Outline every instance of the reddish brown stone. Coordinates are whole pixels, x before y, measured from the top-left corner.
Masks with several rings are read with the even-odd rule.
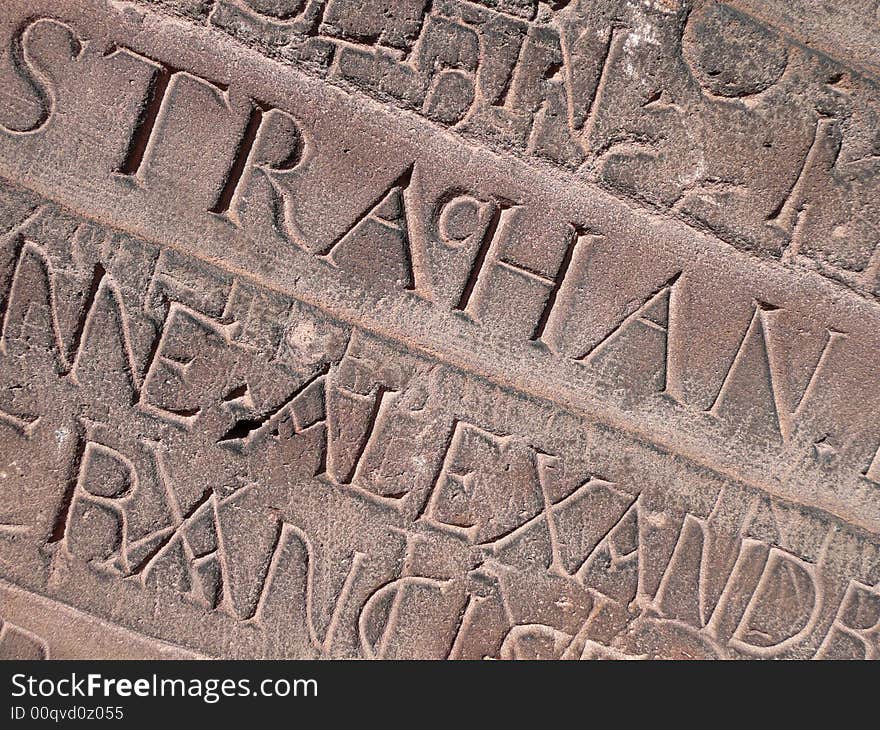
[[[870,45],[844,43],[855,33],[845,12],[822,31],[807,0],[784,11],[747,2],[633,2],[250,0],[131,2],[14,0],[0,26],[0,441],[0,657],[733,658],[877,657],[880,650],[880,240],[880,94]]]

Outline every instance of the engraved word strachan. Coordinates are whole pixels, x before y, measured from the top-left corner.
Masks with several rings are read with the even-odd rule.
[[[213,3],[14,0],[0,22],[0,89],[0,594],[0,655],[27,657],[490,658],[879,658],[880,648],[880,326],[877,186],[880,95],[871,75],[796,42],[737,2],[424,2],[219,0]]]

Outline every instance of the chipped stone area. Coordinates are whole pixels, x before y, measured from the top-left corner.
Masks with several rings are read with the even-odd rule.
[[[0,26],[0,306],[0,658],[294,658],[439,659],[878,658],[880,651],[880,255],[878,87],[863,46],[844,47],[848,19],[823,36],[797,8],[769,16],[745,2],[466,0],[166,0],[130,2],[14,0]]]

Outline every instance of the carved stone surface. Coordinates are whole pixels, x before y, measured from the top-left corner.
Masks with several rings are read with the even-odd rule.
[[[880,106],[877,3],[865,0],[833,13],[814,2],[443,0],[10,0],[0,22],[0,657],[461,658],[878,658],[880,646]]]

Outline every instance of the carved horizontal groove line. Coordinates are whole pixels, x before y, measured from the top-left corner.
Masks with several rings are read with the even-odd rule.
[[[145,0],[133,0],[146,14],[154,13],[170,20],[203,29],[210,33],[221,33],[240,48],[257,53],[283,66],[372,102],[387,101],[394,104],[403,113],[412,115],[441,135],[448,135],[463,144],[493,151],[500,155],[513,157],[537,171],[552,175],[565,184],[601,190],[628,207],[667,220],[675,220],[698,232],[757,260],[774,263],[785,270],[805,272],[842,290],[852,292],[866,301],[876,304],[879,296],[870,282],[862,281],[862,276],[876,276],[877,264],[872,262],[863,272],[835,270],[832,265],[792,254],[798,249],[793,236],[780,255],[763,255],[737,233],[704,221],[678,208],[678,202],[669,206],[654,202],[635,192],[626,190],[613,182],[590,178],[587,174],[573,171],[564,165],[530,152],[527,147],[498,142],[481,134],[438,122],[408,106],[390,93],[370,93],[357,84],[343,78],[320,73],[308,63],[293,61],[256,38],[251,46],[237,35],[214,23],[209,11],[203,23],[170,6]],[[878,87],[878,75],[854,67],[849,63],[805,43],[782,28],[770,25],[766,20],[730,2],[723,6],[775,34],[789,44],[845,68],[853,77]],[[339,47],[356,46],[355,41],[334,37],[330,39]],[[871,261],[880,261],[880,254],[875,253]]]
[[[49,603],[61,611],[68,612],[78,619],[89,623],[92,631],[98,630],[108,632],[112,634],[122,634],[133,639],[136,643],[156,645],[160,651],[166,650],[182,656],[176,657],[201,660],[214,658],[213,657],[184,645],[173,643],[161,638],[146,634],[127,625],[113,623],[102,617],[65,602],[54,596],[28,588],[20,586],[6,578],[0,578],[0,593],[16,593],[26,602],[36,601]]]
[[[501,372],[482,363],[479,355],[462,346],[445,348],[416,339],[411,332],[397,332],[383,325],[382,316],[367,320],[364,312],[331,305],[318,296],[284,287],[228,262],[199,254],[175,241],[160,241],[150,237],[149,231],[115,221],[108,221],[98,217],[92,212],[56,199],[38,186],[17,182],[21,187],[49,199],[62,210],[100,226],[108,226],[163,249],[171,249],[185,256],[217,268],[267,291],[278,293],[316,309],[330,317],[391,345],[438,362],[460,372],[511,392],[529,400],[554,406],[565,414],[617,431],[652,450],[688,462],[698,469],[734,484],[761,491],[790,504],[810,509],[872,536],[880,532],[870,519],[864,520],[860,514],[842,513],[823,505],[819,500],[804,500],[791,492],[744,476],[713,462],[700,454],[694,442],[682,445],[639,426],[605,405],[599,397],[588,403],[575,392],[564,398],[552,389],[553,383]],[[0,168],[0,183],[4,180]]]
[[[822,56],[847,68],[861,78],[874,82],[880,81],[880,71],[862,65],[851,59],[843,60],[823,48],[819,48],[816,44],[805,41],[786,25],[774,23],[769,17],[770,5],[764,14],[754,9],[754,4],[741,2],[743,0],[728,0],[727,5],[736,8],[737,12],[748,17],[758,24],[773,30],[791,44]]]

